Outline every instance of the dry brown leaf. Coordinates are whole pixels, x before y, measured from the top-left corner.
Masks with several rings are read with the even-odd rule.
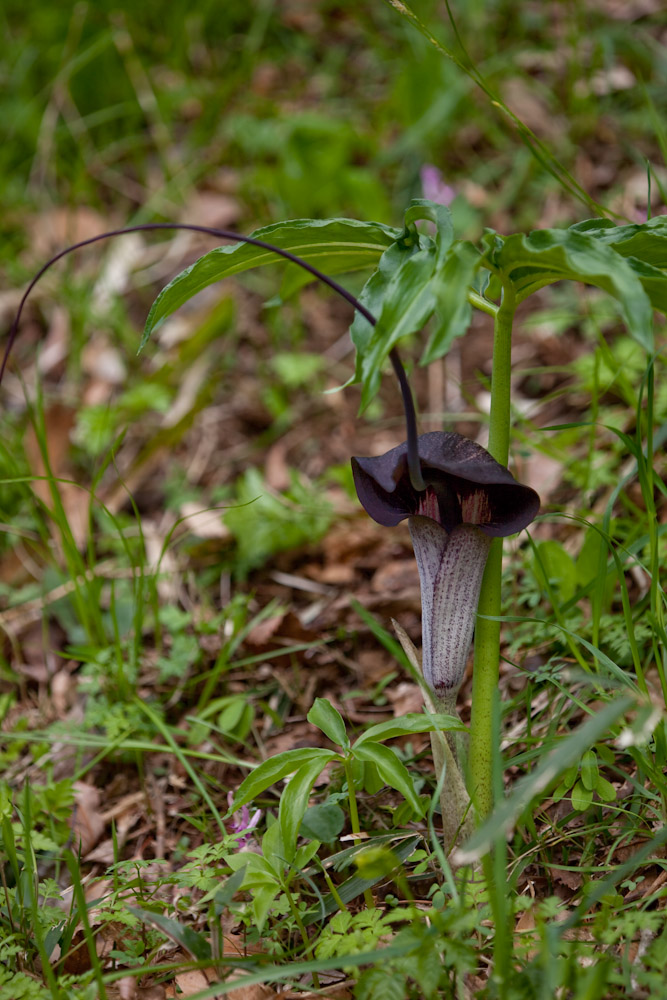
[[[98,842],[104,830],[105,824],[100,808],[101,796],[100,790],[91,785],[80,782],[74,782],[74,793],[75,809],[73,814],[72,829],[73,842],[76,850],[80,850],[81,855],[87,855]]]
[[[270,448],[266,456],[264,472],[265,481],[270,488],[279,492],[285,490],[289,487],[291,481],[289,467],[287,460],[288,445],[284,438],[275,442]]]
[[[155,571],[159,568],[157,587],[160,598],[166,603],[177,603],[180,587],[180,576],[177,559],[169,545],[165,545],[169,531],[172,526],[172,516],[165,516],[158,522],[148,517],[142,518],[142,532],[148,565]]]
[[[101,383],[106,387],[122,385],[125,381],[127,372],[126,365],[121,354],[117,348],[111,345],[104,334],[99,333],[93,335],[83,347],[81,355],[81,365],[84,372],[95,382]],[[90,402],[86,394],[86,403]],[[88,395],[89,388],[85,391]]]
[[[56,714],[59,719],[64,719],[73,703],[77,685],[76,680],[69,671],[68,669],[64,668],[55,673],[51,679],[51,694],[53,706]]]
[[[283,622],[285,615],[282,613],[261,621],[250,630],[245,639],[245,643],[252,647],[267,647],[271,640],[275,635]]]
[[[280,993],[281,1000],[313,1000],[317,1000],[318,997],[329,997],[333,1000],[350,1000],[354,995],[352,988],[354,985],[354,980],[350,979],[346,979],[344,983],[334,983],[330,986],[324,986],[315,992],[309,993],[304,993],[303,990],[290,990],[286,993]]]
[[[583,883],[583,875],[577,871],[572,871],[560,868],[552,868],[551,870],[555,881],[562,884],[567,888],[573,891],[580,889]]]
[[[27,228],[31,231],[31,243],[36,255],[41,258],[46,258],[52,253],[69,245],[95,236],[111,228],[105,218],[89,208],[82,206],[75,209],[60,207],[42,211],[33,219],[34,227],[30,222]]]
[[[225,540],[231,538],[231,532],[222,519],[222,511],[218,509],[202,509],[201,504],[195,501],[186,501],[181,505],[180,514],[185,520],[183,527],[187,529],[189,533],[203,539],[221,539]]]
[[[532,907],[523,911],[516,922],[515,929],[515,934],[519,939],[528,937],[530,940],[536,927],[536,922]],[[540,952],[538,947],[533,948],[528,948],[526,952],[527,958],[530,959]]]
[[[144,242],[140,233],[129,233],[120,241],[114,241],[107,250],[104,265],[95,285],[93,295],[93,301],[95,308],[101,311],[109,308],[115,296],[123,294],[127,290],[131,273],[142,260],[144,253]]]
[[[562,138],[564,131],[564,122],[562,118],[552,113],[541,94],[537,91],[532,80],[521,77],[513,77],[505,82],[503,86],[503,98],[510,109],[523,123],[540,137],[548,138],[552,141]]]
[[[611,18],[621,20],[626,23],[630,22],[641,17],[647,17],[664,11],[664,0],[593,0],[593,3],[589,1],[590,8],[603,11],[605,15]]]
[[[102,900],[113,892],[114,886],[112,879],[100,878],[92,881],[87,884],[84,891],[86,900],[88,904],[93,904],[95,901]],[[92,905],[89,911],[91,922],[94,922],[95,916],[95,907]]]
[[[50,676],[58,665],[51,650],[58,648],[59,640],[56,629],[52,626],[45,628],[42,622],[32,621],[22,632],[21,649],[24,661],[16,665],[17,672],[39,684],[47,684]]]
[[[110,809],[100,815],[105,828],[111,820],[115,820],[117,845],[124,846],[130,831],[145,814],[145,792],[135,792],[124,796]],[[114,861],[115,847],[112,839],[108,838],[100,843],[84,857],[87,862],[94,861],[108,865]]]
[[[364,687],[371,687],[382,679],[395,668],[395,664],[391,659],[388,653],[381,649],[368,649],[359,651],[357,658],[360,670],[360,677],[363,679]]]
[[[315,992],[304,992],[301,990],[290,990],[280,995],[282,1000],[318,1000],[316,998],[327,997],[331,1000],[350,1000],[353,996],[352,989],[354,985],[354,980],[345,980],[345,981],[322,987]]]
[[[89,951],[86,942],[86,936],[82,928],[74,932],[71,942],[70,948],[63,961],[62,968],[65,973],[69,975],[80,976],[89,971],[91,967],[91,960]]]
[[[247,986],[243,986],[237,989],[230,990],[228,996],[234,1000],[269,1000],[279,995],[273,989],[264,984],[255,984]],[[233,980],[235,976],[229,978]]]
[[[351,564],[330,564],[320,569],[314,570],[309,567],[309,575],[325,584],[340,586],[348,586],[354,582],[355,578],[355,570]]]
[[[520,481],[531,486],[544,494],[556,487],[562,479],[563,469],[562,464],[549,456],[536,451],[523,461],[520,476]]]
[[[58,477],[66,468],[70,442],[70,434],[73,428],[76,414],[72,408],[59,403],[54,403],[45,411],[44,420],[48,458],[53,474]],[[34,428],[30,426],[26,432],[25,445],[26,454],[31,470],[35,475],[44,476],[46,472],[45,465]],[[51,496],[48,483],[39,479],[33,485],[33,490],[45,504],[50,505]]]
[[[410,682],[402,682],[394,687],[393,685],[385,689],[385,692],[392,705],[393,712],[395,717],[399,717],[409,713],[418,713],[422,710],[424,703],[423,695],[418,685]]]
[[[238,200],[229,195],[211,191],[194,192],[188,200],[182,212],[182,219],[185,223],[221,228],[227,228],[237,222],[241,214],[241,207]]]
[[[171,998],[182,997],[189,997],[195,995],[199,992],[205,990],[210,985],[206,976],[202,970],[194,969],[180,973],[175,976],[175,981],[179,990],[172,986],[168,987],[166,995]]]
[[[419,588],[419,578],[417,566],[415,560],[409,559],[389,560],[378,568],[371,581],[371,590],[376,593],[393,593],[410,587]]]
[[[70,321],[68,312],[60,306],[56,306],[51,313],[48,331],[42,342],[41,348],[37,360],[37,368],[41,374],[45,375],[52,371],[66,358],[69,349],[70,335]]]
[[[153,985],[139,989],[136,1000],[166,1000],[166,989],[161,985]]]
[[[132,976],[126,976],[117,981],[117,987],[120,1000],[138,1000],[139,992],[136,977]]]
[[[255,984],[250,986],[244,986],[230,992],[229,996],[234,1000],[267,1000],[277,995],[273,989],[265,984]],[[261,951],[260,945],[248,946],[242,937],[228,933],[224,938],[224,949],[226,954],[243,955]],[[228,981],[244,976],[244,972],[240,970],[231,974]]]
[[[296,642],[305,642],[312,641],[315,636],[313,632],[303,627],[298,618],[291,612],[279,614],[261,622],[252,628],[245,639],[245,643],[254,649],[261,651],[268,651],[275,648],[278,638]]]

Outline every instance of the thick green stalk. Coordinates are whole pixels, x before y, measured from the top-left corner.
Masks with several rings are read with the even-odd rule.
[[[493,741],[493,704],[497,693],[500,652],[500,623],[478,617],[475,634],[471,732],[469,758],[470,780],[470,792],[479,817],[483,818],[489,814],[493,806],[492,762],[494,753],[499,752]],[[510,282],[503,280],[503,301],[495,317],[489,440],[488,451],[500,464],[508,465],[510,434],[510,396],[512,323],[516,306],[514,292]],[[478,607],[478,615],[500,616],[501,604],[502,538],[493,539],[485,570]]]
[[[498,752],[493,743],[491,725],[494,701],[497,696],[499,672],[500,622],[479,617],[475,629],[471,730],[469,756],[470,794],[480,820],[484,818],[491,812],[493,805],[492,765],[494,753]],[[502,566],[502,539],[496,538],[492,542],[484,574],[478,606],[478,615],[497,617],[500,613],[500,597]]]

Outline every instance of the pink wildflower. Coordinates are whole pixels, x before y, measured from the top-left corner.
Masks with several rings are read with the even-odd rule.
[[[251,817],[247,805],[243,806],[234,814],[231,825],[230,834],[241,834],[237,840],[237,844],[240,849],[245,848],[252,838],[252,832],[257,825],[261,816],[261,811],[257,809]],[[234,793],[230,790],[227,797],[228,805],[233,806]]]
[[[449,206],[456,196],[457,192],[454,188],[444,182],[441,171],[435,166],[431,164],[426,164],[421,168],[420,175],[421,184],[424,198],[437,203]]]

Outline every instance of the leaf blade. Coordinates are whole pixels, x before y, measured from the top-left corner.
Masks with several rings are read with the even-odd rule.
[[[565,279],[576,280],[601,288],[616,298],[620,305],[629,332],[647,351],[653,351],[652,313],[650,300],[630,262],[588,233],[569,230],[535,230],[529,234],[514,234],[505,238],[498,248],[489,252],[489,256],[495,266],[505,272],[514,284],[518,302],[522,301],[539,288],[556,281]]]
[[[375,764],[384,783],[400,792],[413,809],[416,814],[423,815],[422,805],[415,791],[411,777],[406,767],[389,748],[380,743],[370,742],[355,747],[354,754],[357,759]]]
[[[311,220],[305,219],[278,223],[257,230],[250,235],[254,238],[272,243],[326,269],[329,274],[351,271],[374,265],[384,251],[400,235],[400,231],[379,223],[365,223],[347,219]],[[155,327],[198,292],[223,278],[253,268],[281,262],[281,257],[268,249],[245,243],[238,243],[219,247],[204,255],[174,278],[158,295],[149,313],[143,334],[140,349],[145,345]]]
[[[368,349],[361,362],[362,380],[363,384],[361,406],[362,412],[375,396],[379,388],[382,364],[400,339],[421,329],[435,308],[435,295],[431,282],[435,258],[433,249],[427,248],[418,252],[404,262],[387,285],[381,313],[368,345]]]
[[[286,751],[263,762],[246,777],[237,790],[232,808],[234,811],[251,801],[273,784],[289,774],[297,770],[304,764],[311,760],[317,759],[322,761],[322,767],[332,759],[342,759],[335,752],[322,748],[304,748]]]
[[[401,736],[436,731],[466,731],[466,726],[457,718],[444,714],[425,715],[418,713],[410,713],[406,715],[374,725],[367,730],[358,738],[353,747],[355,751],[360,746],[368,742],[377,742]]]
[[[302,820],[308,806],[310,794],[314,784],[327,762],[316,759],[303,765],[296,773],[290,781],[281,796],[279,811],[279,819],[287,861],[291,863],[296,852],[296,843]]]
[[[349,742],[344,721],[340,714],[328,700],[321,698],[317,698],[307,715],[307,720],[318,728],[335,744],[344,748],[349,748]]]

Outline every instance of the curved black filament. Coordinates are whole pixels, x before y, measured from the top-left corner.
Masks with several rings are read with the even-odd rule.
[[[230,230],[184,223],[144,223],[99,234],[70,246],[56,254],[38,271],[29,284],[21,300],[9,334],[8,340],[0,366],[0,383],[17,335],[23,308],[31,291],[47,270],[60,259],[72,252],[102,240],[135,232],[159,230],[183,230],[197,232],[228,240],[243,242],[266,249],[301,267],[345,299],[374,327],[378,321],[359,300],[340,284],[303,259],[287,250],[257,238],[240,234]],[[408,462],[411,484],[417,490],[425,489],[417,448],[417,427],[414,402],[405,371],[395,346],[390,353],[391,362],[400,385],[406,420],[408,451]]]

